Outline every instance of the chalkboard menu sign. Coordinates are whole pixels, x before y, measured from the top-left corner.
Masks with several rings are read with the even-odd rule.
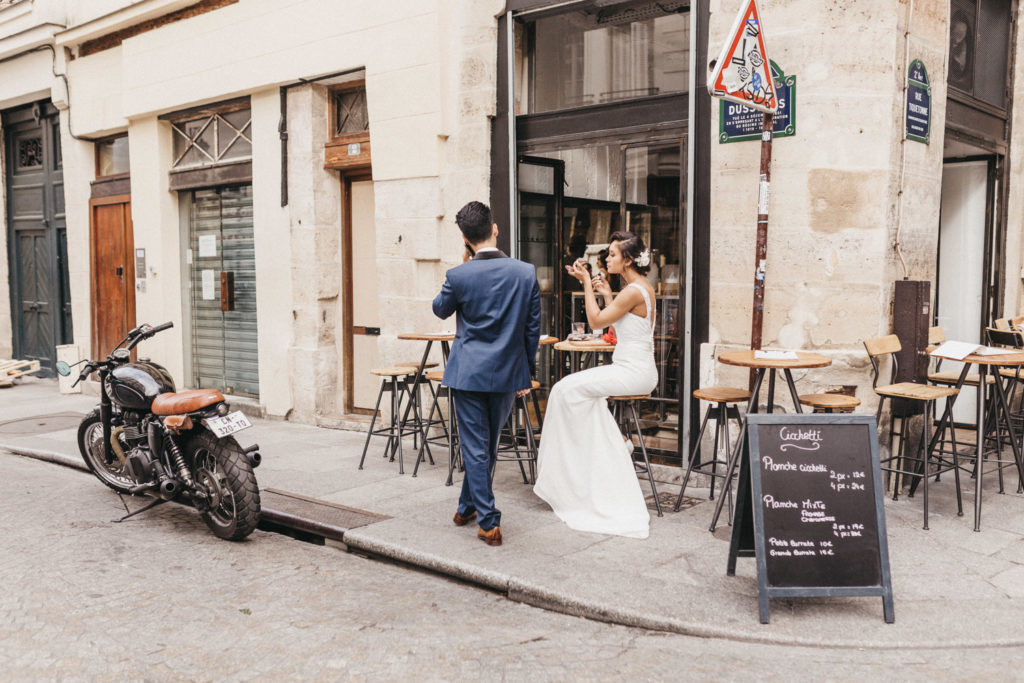
[[[741,471],[732,554],[752,535],[758,571],[761,623],[767,623],[770,616],[768,601],[770,597],[833,596],[882,596],[885,620],[891,624],[894,620],[878,452],[877,426],[873,415],[813,414],[806,415],[748,414],[747,441]],[[734,571],[735,557],[730,557],[730,569]],[[749,490],[742,479],[749,475]]]

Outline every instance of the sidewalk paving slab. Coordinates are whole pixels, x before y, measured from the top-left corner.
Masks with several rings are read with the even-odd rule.
[[[1024,646],[1024,587],[1024,496],[1016,493],[1016,476],[1007,477],[1006,494],[999,494],[995,475],[986,478],[981,533],[972,532],[971,511],[958,518],[950,477],[932,487],[930,531],[921,530],[921,497],[885,502],[896,617],[896,624],[883,623],[881,598],[816,598],[771,600],[772,622],[766,626],[758,622],[756,568],[753,558],[739,558],[736,576],[726,576],[729,530],[724,524],[713,534],[707,531],[713,504],[707,501],[658,519],[652,509],[650,538],[641,540],[570,531],[524,483],[515,463],[499,463],[494,492],[502,514],[504,545],[495,549],[476,540],[476,526],[456,527],[451,523],[462,481],[457,473],[455,485],[447,488],[447,452],[435,450],[435,465],[423,464],[417,477],[410,476],[416,457],[407,441],[406,475],[398,475],[398,465],[382,458],[384,439],[372,439],[363,471],[357,468],[366,433],[329,429],[273,420],[253,419],[254,427],[238,435],[243,446],[259,442],[264,463],[255,471],[261,488],[273,488],[390,517],[384,520],[345,531],[343,541],[348,548],[406,563],[499,591],[518,601],[560,612],[649,629],[753,642],[860,648],[910,648]],[[75,411],[83,414],[97,403],[96,397],[58,394],[56,381],[33,378],[0,393],[0,449],[82,468],[74,428],[33,435],[3,433],[2,424],[14,419]],[[965,509],[974,481],[964,478]],[[707,493],[695,488],[694,498]]]

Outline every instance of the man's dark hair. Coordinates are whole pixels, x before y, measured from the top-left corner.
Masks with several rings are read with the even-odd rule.
[[[491,211],[488,206],[478,201],[471,201],[459,210],[456,216],[456,222],[465,238],[472,244],[477,244],[486,240],[491,236],[493,223]]]

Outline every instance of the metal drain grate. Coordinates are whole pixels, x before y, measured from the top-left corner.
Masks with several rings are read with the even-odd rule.
[[[389,519],[388,516],[315,499],[276,489],[269,488],[261,490],[261,515],[263,519],[282,526],[319,535],[340,541],[345,531]]]
[[[674,507],[678,494],[669,492],[659,492],[658,497],[664,512],[674,512]],[[688,496],[684,496],[681,502],[680,511],[691,508],[706,501],[703,499],[693,498]],[[652,510],[656,509],[653,495],[647,495],[645,499],[647,503],[647,507]]]
[[[0,434],[17,435],[35,435],[78,428],[84,414],[75,412],[63,412],[51,414],[20,418],[0,423]]]

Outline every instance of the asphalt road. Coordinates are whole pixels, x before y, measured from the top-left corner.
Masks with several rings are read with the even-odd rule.
[[[118,525],[110,521],[124,513],[118,497],[86,474],[0,451],[0,667],[4,680],[72,679],[193,680],[531,680],[849,680],[867,677],[884,680],[960,680],[1021,678],[1024,652],[1006,649],[870,651],[781,647],[679,636],[593,622],[533,608],[441,577],[260,531],[241,544],[217,540],[192,511],[170,504]]]

